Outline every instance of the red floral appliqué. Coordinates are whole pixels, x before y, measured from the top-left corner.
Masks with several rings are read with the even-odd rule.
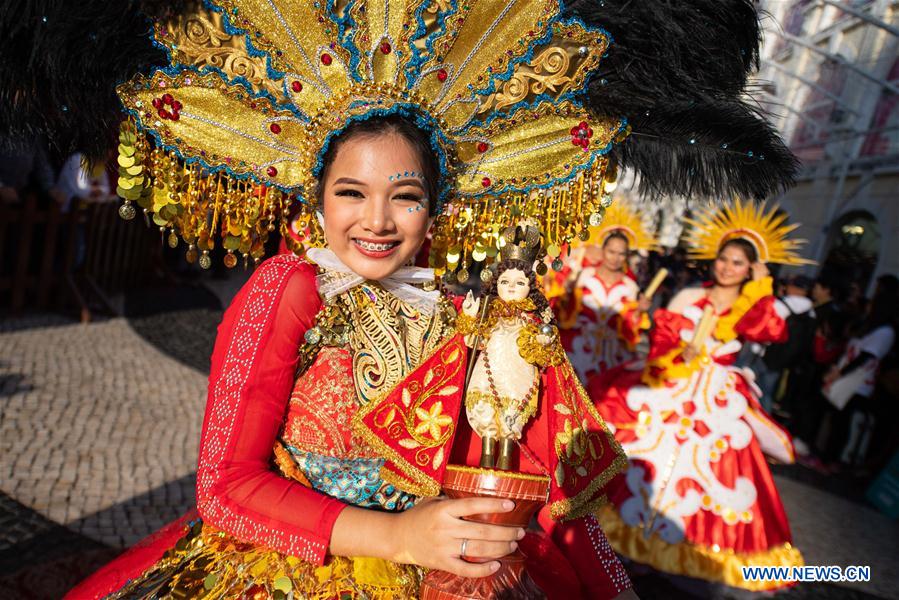
[[[580,147],[585,151],[587,151],[593,134],[593,130],[586,121],[581,121],[579,124],[571,128],[570,133],[572,137],[572,144]]]
[[[174,99],[170,93],[167,93],[158,98],[154,98],[152,102],[153,107],[155,108],[160,119],[178,121],[180,118],[180,111],[183,107],[182,103]]]

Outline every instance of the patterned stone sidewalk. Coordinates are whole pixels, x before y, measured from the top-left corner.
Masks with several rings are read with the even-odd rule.
[[[131,319],[114,319],[85,326],[47,315],[0,322],[0,598],[58,598],[74,583],[130,544],[184,513],[194,503],[193,479],[206,387],[206,370],[220,310],[190,309]],[[899,560],[892,544],[899,536],[899,525],[865,506],[792,479],[776,477],[797,542],[809,565],[871,565],[873,582],[850,587],[832,584],[803,584],[773,596],[786,600],[899,598]],[[657,575],[642,574],[634,578],[641,598],[742,597],[731,592],[689,594]]]
[[[193,501],[191,474],[195,469],[206,383],[204,374],[180,364],[140,337],[123,318],[85,325],[75,324],[21,329],[0,335],[0,378],[15,385],[5,386],[0,411],[0,452],[10,460],[3,460],[2,492],[46,518],[88,538],[114,547],[132,544],[153,529],[178,517]]]

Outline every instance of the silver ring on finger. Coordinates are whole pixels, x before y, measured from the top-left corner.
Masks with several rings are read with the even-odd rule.
[[[461,545],[460,558],[464,559],[466,557],[466,553],[467,545],[469,540],[467,539],[463,539]]]

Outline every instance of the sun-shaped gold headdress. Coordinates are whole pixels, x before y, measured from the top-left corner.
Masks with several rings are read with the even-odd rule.
[[[691,227],[687,237],[690,255],[693,259],[708,260],[715,259],[721,247],[730,240],[740,238],[747,240],[756,248],[761,262],[793,265],[813,263],[796,253],[805,240],[789,238],[789,234],[800,225],[786,223],[788,216],[775,205],[768,210],[765,203],[744,202],[737,198],[731,204],[720,207],[709,207],[701,211],[695,219],[686,218],[685,222]]]
[[[127,201],[121,214],[133,217],[135,200],[177,244],[176,233],[205,255],[219,236],[229,251],[228,264],[236,263],[233,251],[258,258],[268,232],[280,227],[284,232],[289,205],[300,201],[299,227],[315,229],[313,191],[328,144],[350,123],[377,115],[402,114],[428,133],[443,173],[431,262],[440,271],[457,269],[462,276],[472,261],[494,256],[501,230],[524,215],[536,218],[551,243],[564,243],[582,228],[584,219],[598,208],[598,190],[607,165],[604,155],[628,133],[623,120],[594,117],[576,98],[612,41],[604,31],[561,17],[559,0],[216,0],[174,19],[154,24],[155,40],[168,50],[170,66],[121,85],[118,92],[132,119],[122,127],[119,192]]]
[[[592,217],[594,223],[599,221],[599,225],[590,224],[588,230],[589,236],[587,240],[581,241],[574,245],[602,245],[610,235],[617,232],[627,237],[629,249],[644,252],[654,251],[659,249],[656,238],[646,227],[640,215],[635,211],[625,201],[617,200],[604,211]]]

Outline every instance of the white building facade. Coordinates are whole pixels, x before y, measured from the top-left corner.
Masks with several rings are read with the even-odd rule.
[[[793,152],[804,162],[797,185],[776,200],[800,226],[798,235],[811,241],[802,254],[819,262],[819,266],[804,268],[811,276],[825,269],[868,290],[879,274],[899,274],[899,0],[761,0],[760,7],[769,14],[762,19],[765,36],[757,88],[752,94],[771,117]]]

